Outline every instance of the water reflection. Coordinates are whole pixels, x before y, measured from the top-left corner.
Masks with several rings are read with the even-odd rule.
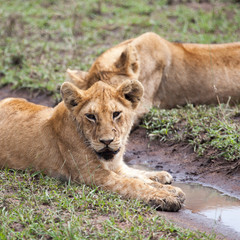
[[[240,200],[226,195],[213,188],[203,186],[199,184],[193,183],[175,183],[174,185],[179,187],[185,192],[186,196],[186,200],[185,204],[187,209],[189,209],[193,212],[202,214],[207,217],[214,220],[222,223],[225,225],[230,227],[240,233]]]
[[[186,195],[185,208],[190,210],[194,213],[198,213],[203,215],[210,219],[212,219],[225,225],[233,229],[238,232],[240,232],[240,200],[236,198],[228,196],[213,188],[209,187],[196,183],[183,183],[179,182],[172,185],[180,187],[184,191]],[[131,167],[143,170],[155,170],[148,167],[144,164],[139,164],[137,165],[131,165]]]

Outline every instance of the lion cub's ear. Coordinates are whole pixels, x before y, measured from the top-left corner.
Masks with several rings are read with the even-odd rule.
[[[130,45],[128,45],[126,49],[121,53],[120,57],[115,63],[115,67],[119,69],[122,73],[128,75],[137,79],[139,75],[139,67],[140,63],[139,62],[137,50],[134,46]]]
[[[120,95],[121,96],[132,103],[132,108],[135,109],[138,105],[143,95],[144,89],[142,85],[139,81],[135,80],[125,80],[117,89],[117,90]]]
[[[81,89],[86,90],[87,88],[87,82],[85,80],[88,73],[88,72],[81,71],[79,70],[75,70],[67,69],[66,74],[67,72],[67,79],[76,86]]]
[[[60,92],[63,100],[68,109],[70,109],[70,110],[76,106],[82,101],[83,97],[83,91],[79,89],[71,83],[67,82],[66,82],[62,84]]]

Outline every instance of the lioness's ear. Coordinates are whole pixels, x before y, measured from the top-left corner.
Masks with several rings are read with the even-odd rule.
[[[62,84],[60,92],[63,100],[68,109],[70,109],[70,110],[76,106],[82,101],[83,97],[83,91],[82,91],[76,87],[71,83],[67,82],[66,82]]]
[[[125,80],[117,89],[118,93],[127,100],[131,102],[132,104],[132,108],[135,109],[138,105],[143,95],[144,89],[142,85],[139,81],[135,80]]]
[[[81,71],[79,70],[75,70],[67,69],[66,73],[67,73],[68,78],[69,82],[73,83],[76,86],[81,89],[87,89],[87,82],[85,80],[88,73],[88,72]]]
[[[137,50],[134,46],[130,45],[129,44],[125,50],[124,50],[120,56],[120,57],[115,63],[116,68],[117,68],[122,72],[127,75],[131,76],[135,78],[138,78],[139,74],[139,62]]]

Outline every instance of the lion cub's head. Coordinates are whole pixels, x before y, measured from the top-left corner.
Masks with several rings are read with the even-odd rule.
[[[133,111],[137,106],[143,94],[143,88],[140,82],[135,80],[127,80],[118,87],[116,89],[105,83],[100,81],[96,83],[90,88],[87,90],[81,90],[70,83],[63,83],[61,90],[61,94],[65,104],[76,122],[79,130],[86,140],[86,144],[90,146],[97,154],[101,159],[110,160],[124,147],[130,130],[132,126],[133,118]]]

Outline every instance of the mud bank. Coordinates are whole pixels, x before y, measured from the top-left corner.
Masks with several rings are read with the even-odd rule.
[[[138,127],[130,136],[125,156],[125,160],[129,165],[133,165],[133,167],[143,167],[158,170],[166,170],[172,174],[176,182],[187,183],[189,182],[194,183],[199,183],[205,186],[209,186],[220,191],[225,194],[240,199],[240,176],[238,173],[232,174],[227,174],[214,164],[208,163],[207,159],[197,157],[197,156],[193,151],[191,147],[183,144],[171,144],[161,143],[157,140],[150,141],[148,138],[144,129]],[[177,213],[159,212],[160,215],[175,222],[179,226],[196,230],[204,231],[208,233],[216,233],[219,239],[240,239],[240,220],[239,223],[239,230],[237,231],[232,228],[225,225],[218,221],[208,218],[202,214],[194,213],[186,207]],[[200,208],[204,208],[206,206],[197,206]]]
[[[157,170],[164,170],[170,172],[173,176],[175,181],[186,182],[186,181],[195,182],[200,182],[206,185],[211,186],[236,197],[240,199],[240,172],[228,174],[220,167],[214,163],[209,162],[207,158],[197,156],[192,147],[185,144],[177,143],[176,144],[162,143],[157,140],[150,141],[144,129],[138,128],[130,135],[125,156],[125,161],[132,165],[144,165]]]

